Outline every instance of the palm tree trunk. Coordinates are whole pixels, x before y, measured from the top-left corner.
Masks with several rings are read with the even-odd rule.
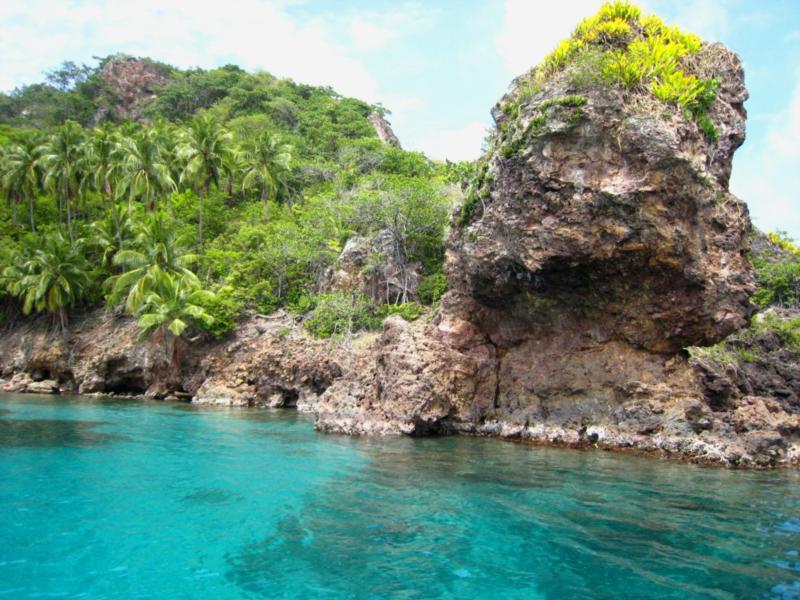
[[[62,335],[66,341],[67,335],[67,315],[65,307],[58,307],[58,317]]]
[[[33,194],[28,197],[28,208],[31,231],[34,232],[36,231],[35,223],[34,210],[34,203]]]
[[[203,229],[204,219],[203,202],[204,190],[199,190],[198,195],[198,234],[199,246],[202,253],[204,244],[203,241]]]
[[[72,228],[72,223],[71,206],[72,202],[69,194],[67,194],[66,201],[66,220],[68,233],[71,245],[74,245],[74,238]]]
[[[17,202],[15,201],[10,201],[9,204],[10,209],[11,207],[12,215],[12,222],[15,227],[18,225],[18,213]]]

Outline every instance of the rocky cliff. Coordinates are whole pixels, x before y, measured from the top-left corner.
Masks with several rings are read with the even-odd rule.
[[[234,332],[219,342],[201,335],[188,340],[176,364],[159,343],[138,340],[138,328],[134,319],[101,309],[75,318],[68,338],[55,333],[45,319],[23,322],[3,335],[0,345],[0,391],[20,391],[24,392],[138,395],[158,399],[191,399],[194,403],[233,406],[286,407],[309,409],[319,396],[342,371],[339,363],[346,364],[347,352],[335,351],[329,343],[312,339],[289,315],[279,312],[267,317],[251,315]]]
[[[753,309],[748,299],[755,287],[748,257],[750,224],[746,206],[728,191],[733,153],[745,139],[744,76],[738,56],[719,45],[704,45],[691,59],[699,80],[715,77],[718,88],[702,124],[684,109],[657,101],[645,91],[587,83],[569,66],[542,81],[533,91],[520,79],[493,111],[497,125],[470,196],[453,217],[446,268],[451,286],[437,314],[429,323],[411,324],[390,318],[372,352],[325,393],[317,405],[319,429],[349,433],[468,433],[520,438],[544,442],[657,451],[726,464],[771,464],[797,461],[798,416],[790,405],[747,394],[722,406],[709,402],[703,376],[688,362],[685,347],[713,344],[747,325]],[[761,415],[745,429],[740,424],[751,411]]]

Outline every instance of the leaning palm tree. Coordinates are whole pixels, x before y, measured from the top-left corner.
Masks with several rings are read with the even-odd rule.
[[[153,273],[153,287],[145,298],[138,312],[141,336],[162,342],[171,366],[178,367],[180,360],[182,335],[190,325],[195,325],[207,328],[214,324],[214,320],[204,307],[214,297],[213,293],[203,290],[197,278],[166,272],[156,267]]]
[[[8,285],[9,291],[21,299],[24,314],[47,311],[57,320],[64,335],[67,330],[67,310],[80,301],[91,282],[89,265],[79,250],[59,234],[46,237],[37,246],[29,247],[23,254],[10,268],[15,270],[15,274],[22,276]]]
[[[258,135],[246,141],[244,145],[244,160],[245,164],[242,185],[243,189],[259,189],[261,201],[266,202],[270,199],[275,199],[280,188],[285,182],[290,171],[291,151],[291,146],[285,143],[276,135],[268,131],[263,131]]]
[[[129,208],[135,199],[140,199],[149,211],[154,211],[157,197],[163,196],[176,189],[175,182],[170,171],[170,166],[164,154],[157,130],[147,129],[123,139],[120,145],[122,156],[120,167],[120,186],[128,196]]]
[[[124,270],[121,274],[110,277],[105,284],[110,291],[108,299],[111,304],[117,304],[124,300],[126,308],[130,313],[135,313],[155,285],[157,274],[161,272],[197,279],[189,267],[198,259],[195,255],[187,253],[185,246],[181,243],[176,234],[174,224],[162,213],[156,213],[149,216],[147,220],[134,227],[135,237],[128,246],[118,251],[113,259],[113,263]]]
[[[82,127],[73,121],[67,121],[64,125],[57,129],[38,150],[40,155],[38,162],[44,173],[44,187],[53,190],[58,198],[59,206],[65,208],[67,229],[71,245],[75,243],[72,228],[72,216],[73,204],[86,174],[86,160],[84,143],[85,137]]]
[[[205,197],[212,185],[219,189],[221,181],[223,181],[226,159],[230,153],[231,135],[221,125],[212,114],[195,115],[188,127],[183,133],[183,143],[181,147],[181,154],[185,161],[185,167],[181,176],[181,181],[190,184],[198,195],[198,239],[201,250],[203,246],[203,202]]]
[[[37,143],[32,139],[12,146],[3,153],[0,169],[2,169],[2,178],[0,182],[9,202],[13,208],[16,220],[16,205],[23,202],[27,204],[30,227],[32,232],[36,231],[34,211],[34,204],[40,181],[40,172],[38,166]]]

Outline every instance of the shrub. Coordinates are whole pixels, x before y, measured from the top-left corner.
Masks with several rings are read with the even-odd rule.
[[[382,319],[374,314],[368,298],[362,295],[352,296],[337,292],[319,295],[316,299],[316,306],[304,323],[307,330],[317,338],[328,338],[334,336],[348,335],[360,330],[375,328],[379,326]]]
[[[800,260],[775,262],[764,260],[755,261],[756,275],[758,287],[753,297],[753,301],[762,308],[772,305],[800,306]]]
[[[407,302],[409,303],[383,305],[378,309],[377,314],[383,318],[394,315],[398,315],[407,321],[413,321],[420,317],[424,312],[424,308],[416,302]]]
[[[609,2],[602,6],[596,15],[587,18],[578,25],[571,37],[561,42],[542,64],[520,80],[518,95],[504,110],[511,118],[516,118],[520,106],[539,90],[544,80],[576,62],[581,72],[582,57],[600,55],[598,67],[601,76],[599,80],[593,75],[588,78],[584,72],[571,81],[584,81],[588,84],[599,82],[649,93],[663,102],[685,109],[687,115],[696,121],[701,132],[710,140],[716,140],[716,130],[707,113],[716,96],[719,84],[716,79],[701,79],[689,72],[685,58],[700,51],[703,43],[697,36],[680,31],[677,27],[666,26],[657,16],[643,16],[639,8],[627,2]]]
[[[800,352],[800,317],[790,318],[782,318],[772,311],[768,311],[755,318],[751,329],[756,333],[763,333],[770,332],[777,336],[783,346],[796,352]]]
[[[202,305],[205,310],[213,319],[209,324],[202,328],[210,334],[215,338],[219,338],[235,328],[242,311],[242,305],[241,301],[237,299],[234,289],[229,286],[224,286],[211,296],[205,299]]]
[[[417,290],[417,294],[421,302],[425,304],[432,304],[438,301],[448,288],[448,280],[446,275],[442,272],[437,272],[430,275],[426,276],[421,280]]]
[[[773,244],[788,252],[800,257],[800,251],[786,235],[780,232],[769,232],[768,237],[769,241]]]

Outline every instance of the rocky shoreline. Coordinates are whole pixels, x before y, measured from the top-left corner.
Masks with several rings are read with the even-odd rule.
[[[230,407],[283,407],[314,413],[319,431],[363,435],[387,434],[428,435],[459,434],[502,438],[531,444],[628,452],[723,466],[759,468],[800,465],[800,418],[794,408],[800,399],[800,377],[756,381],[736,365],[723,365],[707,358],[678,359],[672,368],[683,372],[697,387],[701,396],[676,398],[667,384],[633,391],[627,401],[610,403],[587,399],[555,407],[536,423],[510,414],[504,418],[460,419],[434,402],[409,405],[414,399],[427,397],[425,369],[434,368],[427,353],[418,349],[405,357],[408,380],[401,383],[405,395],[389,404],[390,409],[377,416],[373,407],[340,404],[343,390],[358,391],[351,383],[356,376],[375,376],[372,365],[382,362],[397,363],[399,347],[386,351],[400,340],[418,339],[437,325],[440,315],[428,315],[413,324],[396,317],[388,318],[380,335],[366,334],[338,342],[314,340],[291,315],[252,316],[224,340],[198,339],[186,349],[179,368],[171,370],[159,346],[137,340],[134,320],[100,310],[75,318],[72,338],[65,340],[44,320],[18,323],[0,338],[0,392],[67,393],[169,400]],[[769,372],[771,367],[800,374],[800,360],[787,361],[784,354],[758,368],[757,373]],[[713,409],[708,397],[720,401],[720,389],[728,390],[724,402]],[[761,338],[750,344],[769,343]]]
[[[568,64],[542,81],[517,80],[493,110],[496,126],[465,198],[452,215],[444,268],[450,288],[437,306],[415,322],[389,316],[380,334],[363,334],[337,341],[314,339],[297,318],[285,312],[246,316],[235,330],[219,341],[200,333],[167,350],[156,338],[140,343],[135,319],[103,308],[72,317],[68,336],[57,335],[45,318],[17,320],[0,337],[0,391],[127,395],[211,405],[292,408],[314,412],[319,431],[357,435],[481,435],[545,444],[630,451],[720,465],[761,468],[800,465],[800,349],[780,338],[782,323],[796,336],[798,311],[778,307],[756,317],[750,298],[756,288],[751,258],[753,233],[746,205],[728,191],[733,155],[744,141],[747,93],[741,60],[723,46],[705,44],[691,59],[698,80],[714,81],[713,99],[704,110],[705,127],[676,105],[656,102],[647,90],[587,84],[580,64]],[[330,283],[336,290],[366,292],[374,305],[404,301],[420,279],[414,265],[393,265],[385,234],[372,239],[354,237],[345,247]],[[375,257],[382,263],[383,287],[370,280],[366,266]]]

